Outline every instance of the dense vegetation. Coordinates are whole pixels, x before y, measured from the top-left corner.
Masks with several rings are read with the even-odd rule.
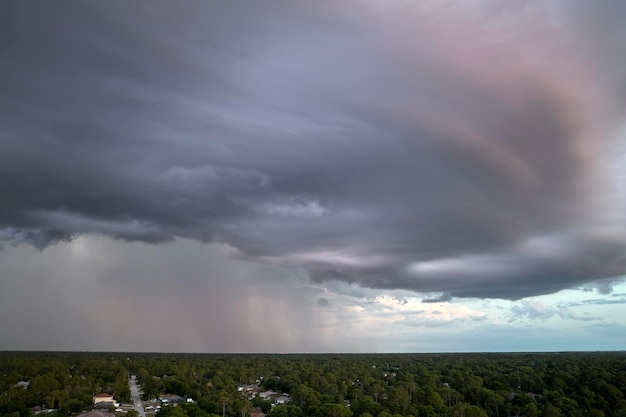
[[[115,393],[117,400],[128,401],[127,374],[137,374],[147,400],[165,392],[193,398],[197,403],[164,408],[157,417],[207,417],[212,416],[245,417],[255,407],[261,408],[272,417],[340,417],[447,416],[472,417],[476,416],[503,417],[509,416],[626,417],[626,352],[608,353],[430,354],[254,355],[186,354],[0,353],[0,386],[4,393],[0,400],[0,414],[28,415],[30,407],[40,404],[59,409],[59,414],[70,415],[89,405],[93,392]],[[290,394],[290,405],[273,406],[258,398],[248,400],[237,390],[238,385],[258,382],[259,388]],[[16,387],[17,381],[31,381],[27,389]]]
[[[103,392],[113,393],[118,401],[130,401],[127,362],[126,357],[103,354],[81,353],[38,353],[16,352],[0,354],[0,415],[8,415],[12,417],[29,416],[33,407],[40,406],[58,410],[57,413],[45,414],[50,417],[57,415],[65,416],[78,413],[92,405],[94,393]],[[20,385],[20,381],[28,383],[27,387]]]

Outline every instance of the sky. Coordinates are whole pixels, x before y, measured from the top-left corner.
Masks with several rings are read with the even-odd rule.
[[[625,3],[575,0],[545,2],[362,0],[301,2],[288,0],[210,2],[200,1],[62,1],[36,4],[12,0],[0,4],[0,297],[1,350],[57,350],[187,352],[431,352],[625,350],[626,344],[626,53]]]

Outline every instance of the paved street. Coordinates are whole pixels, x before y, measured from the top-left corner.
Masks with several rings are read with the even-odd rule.
[[[129,380],[130,391],[131,391],[132,402],[135,410],[139,412],[140,417],[146,417],[146,416],[140,396],[138,388],[136,382],[136,380],[133,375]]]

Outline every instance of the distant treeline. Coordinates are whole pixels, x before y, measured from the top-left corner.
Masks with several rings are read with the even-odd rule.
[[[503,417],[512,416],[539,417],[626,417],[626,352],[414,354],[202,354],[112,353],[32,353],[0,352],[0,415],[31,416],[33,407],[42,406],[59,410],[48,415],[75,415],[90,407],[93,393],[102,392],[113,393],[118,401],[129,402],[128,375],[137,375],[146,399],[153,399],[165,393],[194,399],[195,403],[163,408],[156,417],[247,417],[251,412],[260,410],[272,417],[384,417],[407,416]],[[248,394],[240,387],[245,384],[257,386],[259,391],[273,390],[278,394],[288,394],[290,402],[281,406]]]

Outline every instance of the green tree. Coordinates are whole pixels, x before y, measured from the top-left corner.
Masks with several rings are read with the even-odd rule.
[[[320,394],[316,391],[309,387],[301,383],[298,387],[291,392],[294,404],[299,405],[304,411],[309,407],[313,407],[318,405],[321,403],[320,398]]]
[[[268,417],[302,417],[302,410],[298,407],[293,405],[285,404],[284,405],[274,406],[271,410]]]
[[[376,403],[372,397],[367,395],[363,395],[353,402],[351,408],[354,414],[354,415],[369,414],[376,416],[384,409],[381,404]]]
[[[394,387],[388,390],[388,398],[386,402],[386,405],[392,412],[400,414],[405,414],[408,409],[411,402],[407,390],[403,388],[398,388]]]
[[[540,417],[541,413],[539,409],[535,403],[528,403],[523,406],[521,410],[521,414],[525,417]]]
[[[246,417],[249,415],[250,411],[252,408],[252,403],[246,398],[242,398],[235,401],[234,404],[235,409],[239,411],[239,413],[240,417]]]
[[[352,417],[352,412],[349,407],[343,404],[325,404],[320,407],[323,414],[322,415],[326,417]]]
[[[464,416],[467,417],[488,417],[487,413],[484,410],[477,406],[471,405],[470,405],[465,408],[465,411]]]
[[[164,407],[157,413],[157,417],[188,417],[187,413],[185,411],[184,407],[176,406],[166,406],[168,407]]]
[[[272,406],[271,402],[263,399],[257,396],[252,399],[252,405],[255,407],[261,408],[261,409],[265,414],[269,413],[272,408]]]
[[[231,395],[226,391],[221,391],[219,395],[219,397],[218,401],[222,408],[222,417],[225,417],[226,413],[227,406],[230,404],[231,400]]]
[[[542,413],[542,417],[564,417],[564,416],[560,409],[556,407],[550,403],[547,403],[543,408]]]

